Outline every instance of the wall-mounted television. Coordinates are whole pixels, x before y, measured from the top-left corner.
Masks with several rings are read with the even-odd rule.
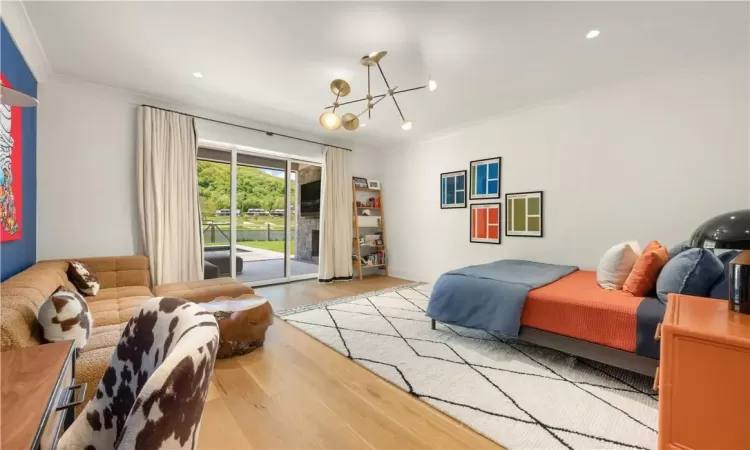
[[[320,215],[321,199],[321,180],[303,184],[300,187],[300,216],[318,217]]]

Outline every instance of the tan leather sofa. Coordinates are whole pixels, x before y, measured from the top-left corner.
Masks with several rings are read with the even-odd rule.
[[[125,256],[120,257],[78,258],[99,278],[101,286],[98,295],[86,298],[93,320],[93,329],[88,343],[76,359],[76,380],[87,383],[86,402],[92,397],[109,361],[126,323],[143,302],[155,296],[167,296],[183,298],[195,302],[209,301],[219,297],[237,297],[244,294],[253,294],[253,288],[230,279],[222,278],[185,283],[159,285],[151,289],[150,283],[149,260],[144,256]],[[76,290],[67,277],[68,260],[41,261],[0,284],[0,322],[2,351],[42,344],[36,318],[40,305],[60,286]]]

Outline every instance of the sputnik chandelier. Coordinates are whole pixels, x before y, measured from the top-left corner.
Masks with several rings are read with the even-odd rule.
[[[360,99],[344,102],[338,102],[341,98],[349,95],[351,91],[349,83],[341,79],[336,79],[331,82],[330,89],[336,98],[332,105],[325,107],[326,110],[333,109],[322,114],[319,119],[321,125],[328,130],[336,130],[342,127],[347,130],[353,131],[359,128],[360,122],[359,117],[366,113],[370,119],[373,108],[381,101],[387,97],[391,97],[402,120],[401,129],[406,130],[412,129],[412,123],[405,118],[395,95],[427,88],[433,92],[438,84],[430,78],[427,85],[406,89],[398,90],[398,86],[391,87],[380,64],[380,60],[386,55],[386,51],[372,52],[360,60],[361,64],[367,67],[367,76],[368,84],[367,95]],[[387,89],[386,93],[378,95],[371,95],[371,69],[374,65],[378,68]],[[339,118],[336,114],[336,109],[345,105],[358,103],[367,101],[366,108],[358,114],[346,113]]]

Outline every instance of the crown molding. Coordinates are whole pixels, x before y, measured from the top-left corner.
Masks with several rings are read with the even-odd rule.
[[[38,83],[43,83],[47,81],[53,73],[45,52],[38,38],[35,28],[31,22],[22,0],[13,0],[11,1],[0,1],[0,15],[15,43]]]

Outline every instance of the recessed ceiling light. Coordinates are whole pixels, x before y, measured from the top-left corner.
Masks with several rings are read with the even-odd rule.
[[[365,127],[368,125],[366,123],[362,123],[361,125],[360,123],[360,127]]]
[[[196,78],[203,78],[203,74],[199,72],[193,72],[192,76],[193,75]]]
[[[598,35],[599,37],[600,32],[599,30],[592,30],[587,33],[586,38],[589,39],[596,38]]]

